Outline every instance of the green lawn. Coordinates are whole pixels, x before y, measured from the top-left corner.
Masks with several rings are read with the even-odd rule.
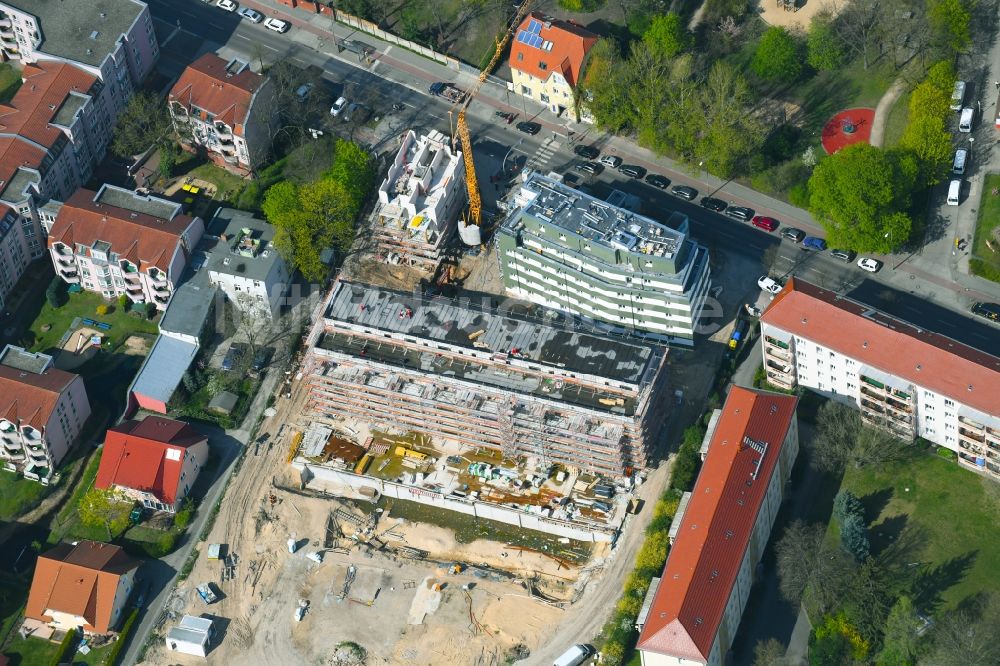
[[[933,454],[916,451],[912,459],[880,471],[869,469],[848,469],[840,487],[851,490],[862,500],[868,513],[873,552],[877,552],[896,536],[903,525],[917,528],[918,534],[912,554],[906,558],[922,564],[918,578],[916,596],[922,606],[933,612],[955,607],[961,601],[977,593],[1000,591],[1000,533],[996,529],[998,511],[986,496],[979,476]]]
[[[217,189],[214,199],[221,201],[234,202],[247,183],[247,181],[209,162],[203,162],[199,163],[198,158],[188,153],[182,153],[178,164],[174,171],[175,175],[180,175],[197,178],[213,183]]]
[[[865,70],[859,59],[836,71],[821,72],[789,90],[790,98],[801,105],[804,116],[804,127],[806,131],[819,131],[833,115],[844,109],[861,107],[873,108],[898,75],[888,59],[884,59]]]
[[[59,648],[59,644],[33,637],[21,638],[15,632],[11,641],[3,648],[3,653],[10,658],[12,666],[43,666],[52,662]]]
[[[35,506],[52,490],[52,486],[47,486],[32,480],[26,479],[17,474],[0,469],[0,521],[9,521]]]
[[[102,528],[91,528],[84,525],[80,522],[77,507],[81,499],[92,486],[97,474],[101,457],[99,451],[91,457],[78,483],[71,496],[67,499],[51,524],[51,531],[49,537],[49,543],[56,544],[64,540],[70,540],[76,538],[90,539],[98,541],[107,541],[107,531]]]
[[[97,294],[90,292],[68,293],[68,302],[56,310],[46,301],[42,306],[38,315],[29,327],[32,336],[31,351],[45,351],[54,349],[76,317],[111,324],[111,329],[103,332],[110,344],[105,344],[105,349],[114,349],[130,335],[135,334],[157,335],[157,320],[150,320],[129,314],[118,307],[117,303],[110,303]],[[111,306],[113,311],[105,315],[97,315],[96,308],[101,304]],[[44,326],[49,326],[49,330],[43,330]]]
[[[883,147],[887,149],[892,148],[898,145],[903,135],[909,120],[909,106],[912,91],[907,90],[897,98],[888,115],[886,122]]]
[[[21,72],[9,63],[2,63],[0,66],[0,103],[5,103],[10,101],[22,84]]]
[[[992,234],[994,230],[1000,226],[1000,194],[994,196],[993,191],[996,187],[1000,191],[1000,175],[994,174],[988,174],[985,179],[977,224],[970,263],[970,270],[975,274],[995,282],[1000,282],[1000,241],[995,240]],[[987,244],[988,239],[992,245],[992,250]]]

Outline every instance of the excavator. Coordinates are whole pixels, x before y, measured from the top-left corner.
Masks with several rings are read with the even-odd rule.
[[[449,112],[450,116],[457,110],[457,123],[452,132],[453,144],[456,132],[461,145],[465,167],[465,175],[469,201],[468,218],[459,221],[459,236],[465,244],[473,247],[482,245],[482,202],[476,174],[472,148],[472,143],[466,119],[466,111],[473,100],[502,56],[504,50],[516,29],[530,10],[531,0],[526,0],[521,5],[504,32],[497,37],[493,55],[487,66],[481,70],[478,80],[462,101],[454,103]]]

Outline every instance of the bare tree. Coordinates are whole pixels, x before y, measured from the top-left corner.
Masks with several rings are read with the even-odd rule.
[[[779,586],[782,596],[791,603],[798,603],[807,587],[824,534],[824,528],[819,524],[807,524],[797,519],[786,527],[780,539],[775,545],[776,563],[779,580]]]
[[[758,641],[754,649],[754,653],[753,666],[784,666],[788,663],[785,657],[785,646],[780,642],[773,638],[765,640]]]
[[[923,662],[935,666],[970,666],[974,664],[1000,664],[1000,643],[995,639],[1000,633],[1000,604],[994,594],[975,603],[945,614],[938,618],[938,623],[933,633],[933,650]]]
[[[846,48],[862,58],[864,70],[881,54],[885,32],[886,18],[882,0],[850,0],[845,8],[839,13],[837,23],[838,32]]]

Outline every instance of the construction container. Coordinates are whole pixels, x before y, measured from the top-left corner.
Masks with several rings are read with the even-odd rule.
[[[354,469],[354,473],[360,475],[365,474],[372,461],[372,458],[370,454],[365,454],[357,463]]]
[[[294,538],[289,538],[287,541],[288,552],[292,554],[296,552],[297,548],[297,544]]]

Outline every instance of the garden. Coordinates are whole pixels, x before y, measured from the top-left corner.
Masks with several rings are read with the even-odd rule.
[[[987,174],[984,181],[982,197],[969,266],[971,273],[995,282],[1000,282],[1000,174]]]

